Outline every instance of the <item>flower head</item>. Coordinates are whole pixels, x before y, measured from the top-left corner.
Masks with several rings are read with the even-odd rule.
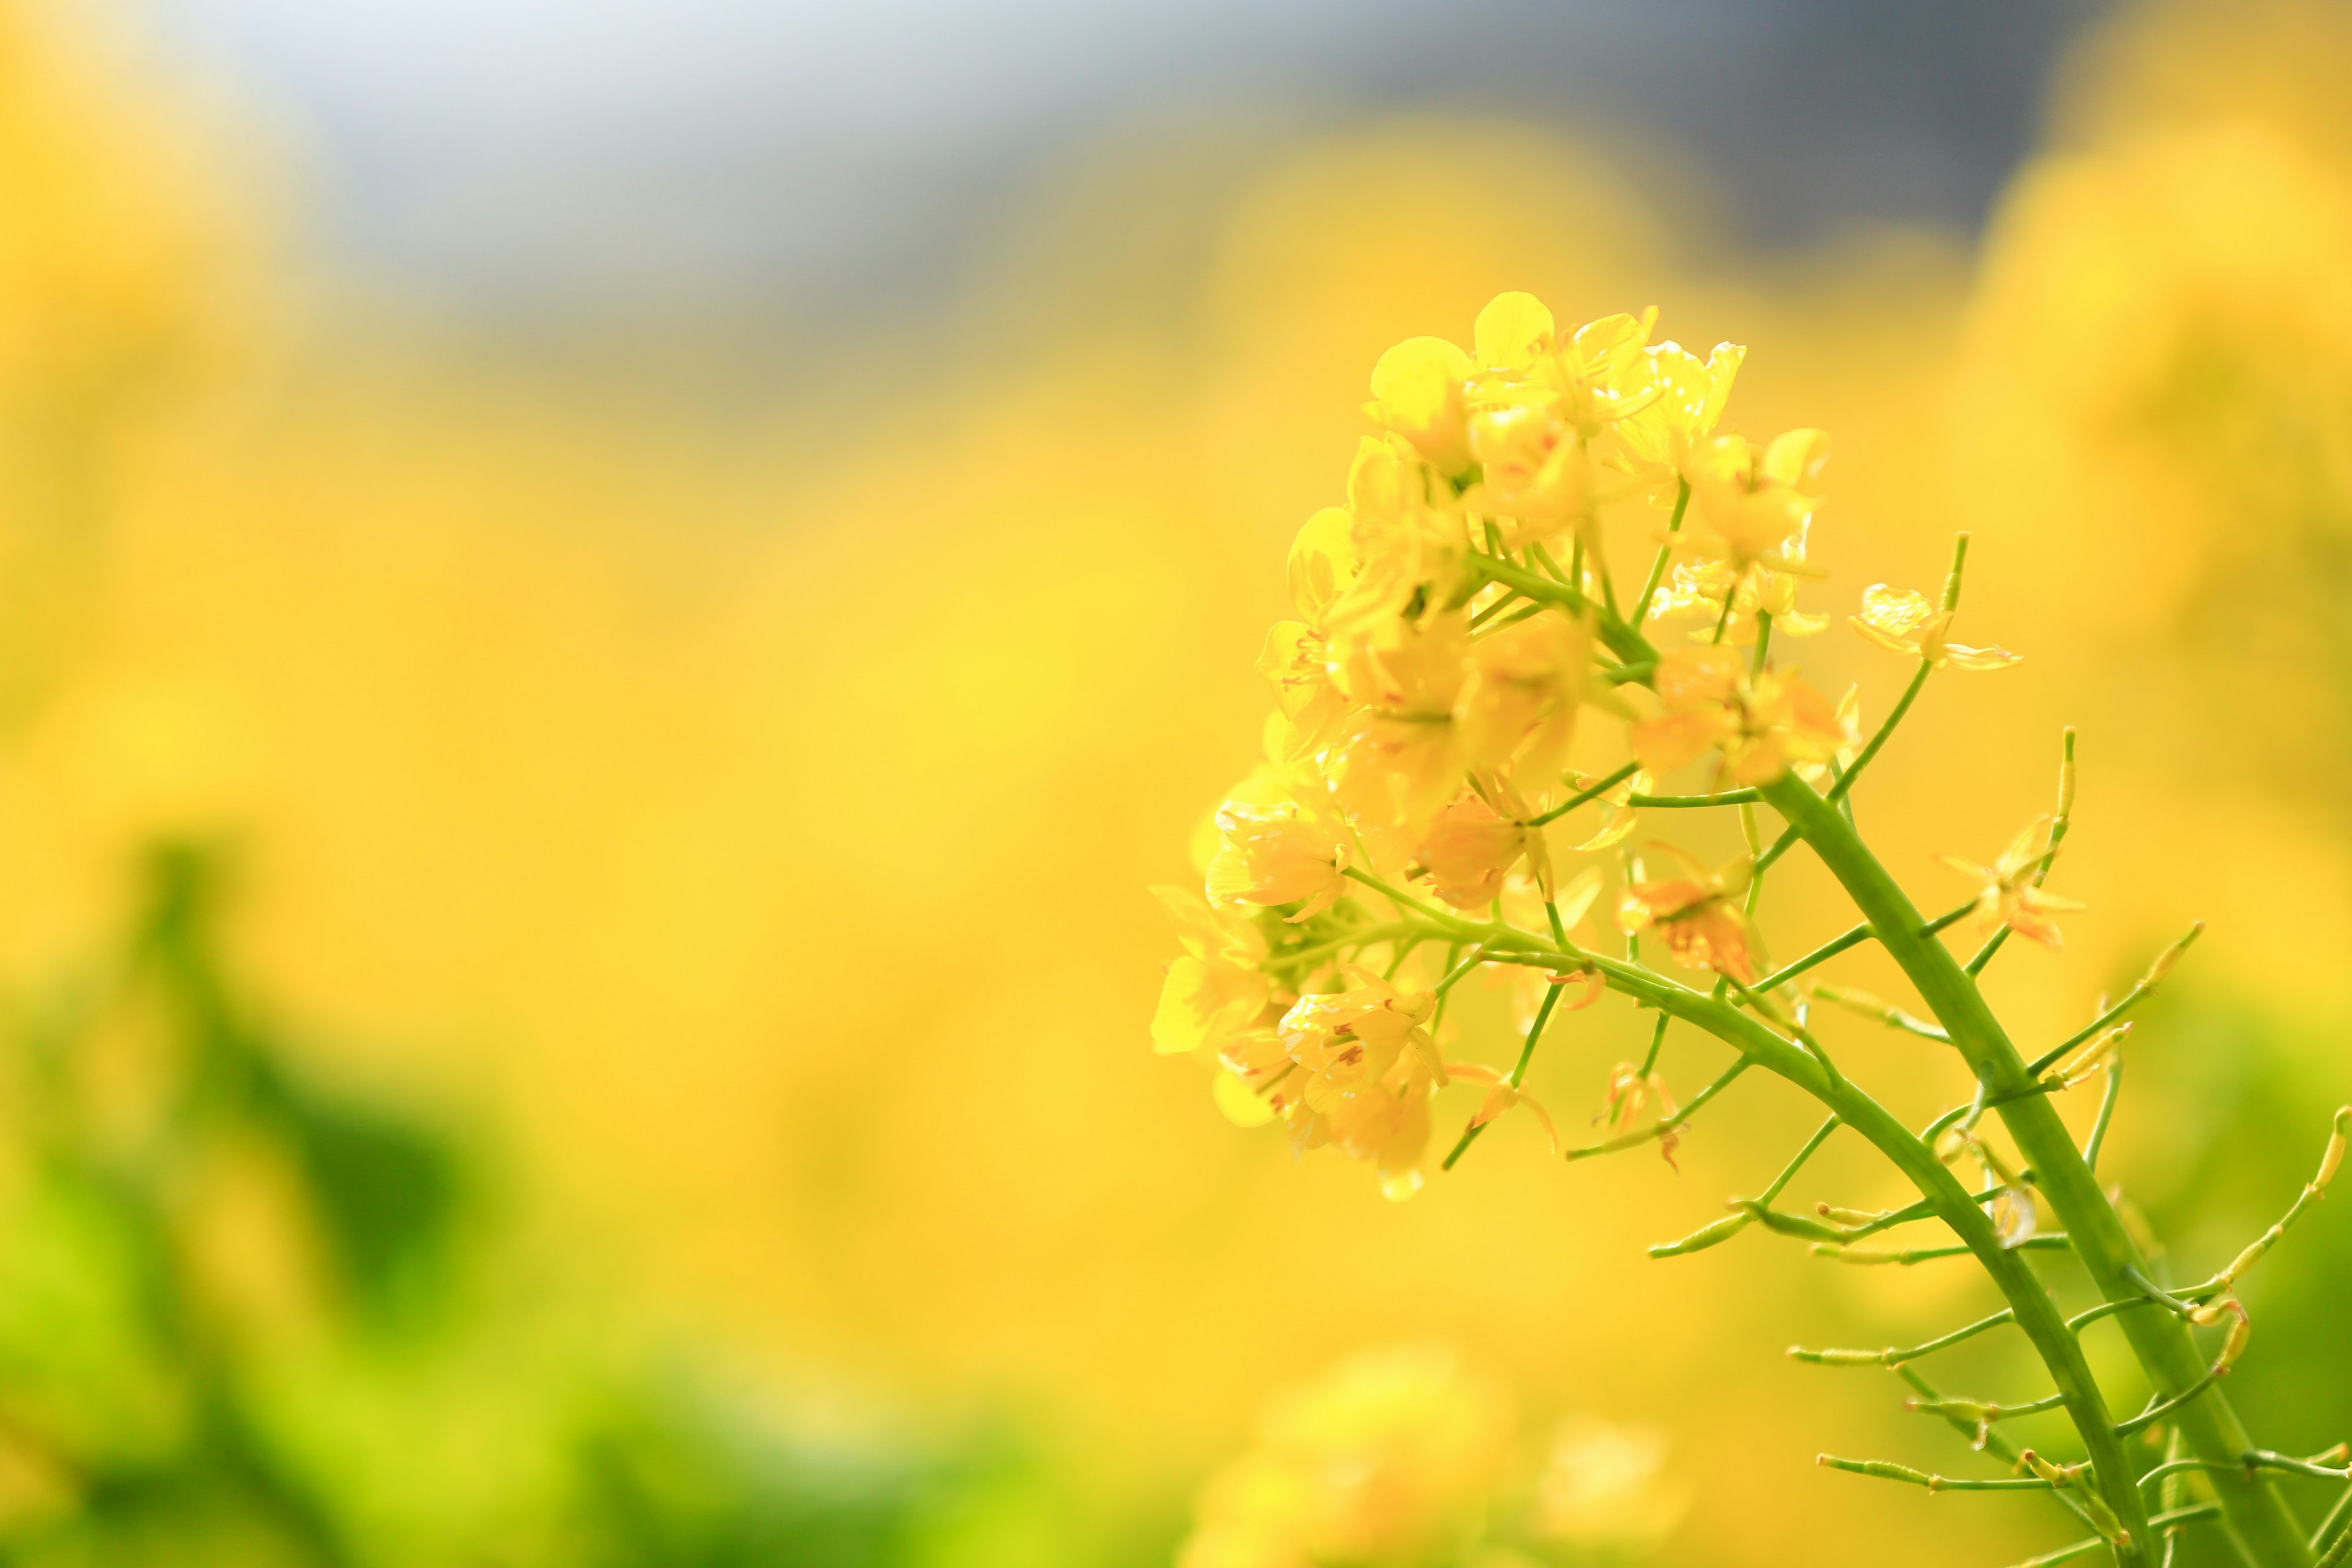
[[[1203,1491],[1196,1527],[1177,1556],[1177,1568],[1315,1568],[1320,1564],[1402,1565],[1456,1561],[1483,1526],[1487,1501],[1502,1486],[1509,1456],[1510,1412],[1499,1390],[1468,1373],[1447,1350],[1412,1347],[1360,1353],[1271,1405],[1250,1450],[1218,1472]]]
[[[1153,889],[1174,920],[1183,954],[1170,963],[1151,1030],[1155,1048],[1164,1054],[1180,1054],[1204,1048],[1220,1049],[1235,1036],[1262,1022],[1274,991],[1260,969],[1266,945],[1255,922],[1216,907],[1191,889],[1163,886]]]
[[[1748,880],[1748,862],[1743,859],[1711,874],[1695,858],[1670,845],[1656,845],[1656,848],[1683,865],[1683,876],[1633,880],[1621,890],[1617,911],[1618,926],[1629,935],[1655,928],[1664,938],[1674,959],[1684,965],[1728,974],[1745,984],[1756,979],[1752,934],[1738,902]]]
[[[1475,368],[1468,355],[1455,344],[1437,337],[1416,337],[1399,343],[1383,353],[1371,376],[1372,401],[1364,405],[1367,416],[1408,441],[1442,475],[1450,477],[1466,468],[1471,461],[1465,425],[1464,389]]]
[[[1880,584],[1869,585],[1862,594],[1860,614],[1848,619],[1857,634],[1886,650],[1923,658],[1934,669],[1952,665],[1964,669],[1983,670],[2003,668],[2020,662],[2022,657],[1999,647],[1973,647],[1948,642],[1944,636],[1953,612],[1938,609],[1921,595]]]
[[[1751,674],[1738,651],[1717,644],[1673,650],[1662,658],[1654,680],[1659,712],[1631,726],[1630,738],[1644,770],[1658,777],[1673,773],[1713,751],[1720,753],[1723,775],[1740,785],[1769,784],[1783,774],[1793,762],[1824,762],[1853,742],[1851,726],[1829,702],[1794,674],[1768,670]]]
[[[1938,857],[1944,864],[1981,884],[1972,918],[1980,935],[2003,927],[2054,951],[2063,947],[2063,933],[2053,919],[2058,914],[2081,911],[2088,907],[2079,901],[2047,893],[2038,884],[2055,847],[2042,847],[2053,820],[2045,816],[2023,827],[1990,868],[1948,852]]]
[[[1206,891],[1213,904],[1301,905],[1289,918],[1300,921],[1333,905],[1347,889],[1341,872],[1347,858],[1346,844],[1332,826],[1295,799],[1239,792],[1219,807],[1214,819],[1221,841],[1206,869]]]
[[[1549,897],[1552,869],[1542,829],[1534,826],[1525,802],[1503,785],[1488,784],[1486,792],[1466,791],[1441,811],[1418,852],[1419,869],[1443,901],[1463,910],[1483,909],[1501,895],[1507,876],[1524,860],[1538,889]]]
[[[1346,992],[1301,995],[1276,1026],[1282,1046],[1297,1069],[1296,1086],[1286,1080],[1279,1089],[1296,1145],[1303,1149],[1331,1142],[1354,1158],[1375,1163],[1388,1196],[1407,1197],[1423,1184],[1418,1163],[1429,1139],[1429,1097],[1448,1080],[1438,1048],[1427,1027],[1435,1009],[1435,997],[1426,993],[1403,993],[1376,973],[1351,966],[1344,971],[1350,984]]]
[[[1325,774],[1336,797],[1378,858],[1401,859],[1459,786],[1465,771],[1456,705],[1468,667],[1466,621],[1457,611],[1412,621],[1391,619],[1346,643],[1336,677],[1353,707],[1322,756]]]
[[[1475,638],[1469,646],[1467,669],[1456,699],[1454,713],[1465,761],[1468,767],[1508,771],[1540,786],[1556,778],[1566,763],[1590,679],[1591,638],[1583,620],[1543,614]]]

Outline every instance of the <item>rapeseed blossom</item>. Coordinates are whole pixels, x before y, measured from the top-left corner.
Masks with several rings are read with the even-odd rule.
[[[1508,1400],[1451,1350],[1437,1346],[1407,1346],[1360,1352],[1268,1404],[1249,1447],[1211,1477],[1200,1498],[1194,1529],[1178,1554],[1177,1568],[1436,1568],[1440,1564],[1633,1561],[1662,1543],[1686,1510],[1686,1494],[1666,1473],[1663,1440],[1581,1414],[1562,1420],[1540,1450],[1522,1438]]]
[[[1197,1053],[1215,1071],[1218,1100],[1239,1121],[1281,1121],[1299,1151],[1331,1145],[1373,1166],[1392,1196],[1419,1186],[1435,1096],[1458,1076],[1488,1089],[1475,1127],[1527,1100],[1517,1076],[1488,1062],[1450,1059],[1444,999],[1472,970],[1502,971],[1535,1013],[1548,993],[1593,978],[1573,963],[1545,973],[1465,937],[1414,928],[1420,896],[1463,921],[1496,921],[1497,944],[1566,942],[1613,868],[1602,858],[1635,829],[1640,796],[1668,776],[1711,760],[1714,789],[1748,789],[1852,759],[1858,742],[1853,702],[1835,706],[1765,653],[1769,629],[1808,632],[1827,619],[1800,607],[1810,531],[1822,505],[1828,437],[1807,428],[1753,441],[1723,423],[1744,349],[1721,343],[1703,357],[1654,336],[1655,311],[1623,312],[1566,327],[1532,296],[1507,292],[1478,314],[1468,347],[1430,336],[1398,343],[1372,367],[1364,434],[1345,477],[1344,500],[1307,519],[1286,565],[1293,616],[1270,628],[1258,661],[1274,702],[1266,759],[1216,809],[1200,898],[1167,893],[1185,952],[1171,966],[1152,1036],[1161,1050]],[[1621,931],[1655,933],[1675,961],[1748,982],[1759,962],[1737,871],[1693,868],[1688,875],[1623,875],[1614,904]],[[1652,656],[1643,626],[1696,613],[1695,644]],[[1658,553],[1647,592],[1612,575],[1610,562],[1633,549]],[[1554,842],[1551,823],[1581,811]],[[1631,761],[1595,768],[1597,752]]]

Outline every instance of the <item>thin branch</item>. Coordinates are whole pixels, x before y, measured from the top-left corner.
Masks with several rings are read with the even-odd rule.
[[[1925,1472],[1890,1461],[1848,1459],[1826,1454],[1817,1456],[1817,1465],[1842,1471],[1920,1486],[1928,1490],[2005,1491],[2053,1490],[2052,1483],[2038,1478],[2005,1479],[1952,1479]]]

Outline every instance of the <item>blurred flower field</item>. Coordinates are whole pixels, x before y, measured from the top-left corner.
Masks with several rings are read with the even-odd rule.
[[[1203,231],[1139,258],[1119,229],[1182,158],[1139,159],[1050,207],[949,321],[909,313],[719,413],[647,375],[568,373],[383,307],[295,255],[268,161],[69,9],[0,0],[0,1557],[25,1563],[1160,1564],[1340,1453],[1373,1476],[1286,1563],[1466,1562],[1459,1500],[1554,1521],[1507,1548],[1558,1563],[1836,1562],[1903,1531],[1926,1563],[1999,1563],[2035,1549],[2024,1520],[1815,1470],[1815,1447],[1904,1453],[1924,1442],[1890,1381],[1783,1362],[1791,1321],[1846,1343],[1893,1343],[1962,1306],[1962,1276],[1826,1268],[1764,1247],[1651,1263],[1811,1125],[1792,1093],[1691,1131],[1676,1159],[1561,1169],[1516,1124],[1408,1204],[1219,1114],[1206,1078],[1150,1050],[1167,935],[1148,885],[1187,878],[1186,840],[1259,746],[1258,641],[1286,608],[1277,563],[1355,449],[1369,367],[1401,337],[1459,331],[1496,292],[1527,289],[1579,317],[1655,302],[1663,336],[1752,345],[1727,422],[1837,431],[1823,522],[1876,580],[1930,581],[1955,527],[1972,531],[1971,620],[2027,657],[2000,689],[1937,688],[1938,748],[1890,749],[1874,784],[1927,809],[1872,826],[1900,875],[1959,897],[1938,851],[1987,858],[2047,796],[2059,725],[2083,732],[2066,953],[2023,952],[1992,983],[2008,1015],[2055,1037],[2195,917],[2209,933],[2135,1037],[2137,1110],[2107,1167],[2198,1268],[2217,1266],[2308,1174],[2305,1132],[2347,1095],[2352,672],[2352,21],[2321,3],[2136,8],[2093,35],[1982,243],[1887,230],[1759,260],[1706,229],[1705,192],[1637,182],[1599,153],[1502,122],[1407,121],[1295,145],[1196,201]],[[2327,1210],[2244,1288],[2263,1347],[2231,1396],[2299,1453],[2352,1436],[2351,1232]],[[1567,1123],[1594,1115],[1629,1041],[1571,1019],[1533,1084]],[[1886,668],[1841,628],[1803,647],[1808,679],[1885,707]],[[1457,1447],[1424,1464],[1380,1447],[1423,1407],[1453,1411]],[[1906,1043],[1856,1032],[1875,1076],[1905,1079]],[[1465,1467],[1443,1496],[1376,1478]],[[1826,910],[1834,889],[1794,875],[1792,907]]]

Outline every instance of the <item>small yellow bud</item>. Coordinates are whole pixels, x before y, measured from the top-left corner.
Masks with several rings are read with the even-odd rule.
[[[2225,1373],[2232,1366],[2243,1352],[2251,1335],[2250,1320],[2242,1304],[2233,1299],[2223,1305],[2235,1318],[2213,1369],[2217,1373]]]
[[[2200,920],[2192,923],[2188,932],[2160,952],[2140,984],[2141,990],[2151,988],[2166,976],[2190,945],[2198,940],[2204,929],[2204,922]]]
[[[2342,1164],[2347,1152],[2347,1130],[2352,1130],[2352,1105],[2339,1109],[2335,1117],[2333,1131],[2312,1186],[2322,1194]]]

